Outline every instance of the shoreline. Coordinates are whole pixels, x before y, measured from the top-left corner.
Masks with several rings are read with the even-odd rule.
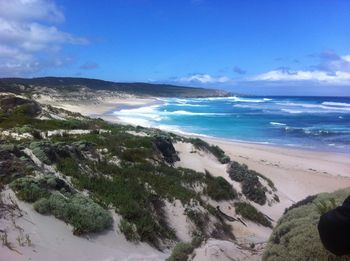
[[[350,157],[350,152],[344,151],[338,151],[330,149],[329,150],[323,149],[320,147],[304,147],[292,144],[293,145],[275,143],[246,140],[239,139],[218,137],[202,134],[186,132],[181,130],[172,130],[169,128],[164,128],[156,126],[144,126],[125,121],[124,121],[116,116],[114,116],[112,112],[116,110],[112,110],[110,111],[98,116],[98,117],[110,122],[115,123],[126,125],[139,126],[147,128],[154,128],[159,129],[163,131],[170,132],[182,136],[199,138],[205,140],[211,140],[215,141],[232,143],[241,144],[249,144],[259,146],[265,146],[275,148],[279,148],[289,150],[294,150],[298,151],[327,153],[337,154]],[[140,106],[127,106],[122,105],[120,110],[127,108],[127,109],[140,108]],[[154,105],[161,104],[156,102],[144,106],[150,106]],[[95,115],[90,115],[88,116],[92,117]]]
[[[232,140],[228,139],[195,134],[189,134],[168,129],[161,129],[163,130],[187,137],[197,137],[202,139],[211,144],[216,145],[223,149],[230,158],[242,164],[246,164],[249,168],[261,173],[274,182],[279,191],[280,196],[282,200],[276,210],[276,217],[282,215],[284,208],[310,195],[326,192],[332,192],[340,188],[350,187],[350,163],[348,159],[349,154],[341,152],[328,151],[285,146],[278,144],[263,144],[242,140]],[[99,116],[107,121],[122,124],[128,124],[133,125],[128,122],[124,122],[117,117],[107,113]]]
[[[302,199],[309,195],[325,192],[331,192],[341,188],[350,187],[350,163],[348,159],[349,154],[345,153],[329,151],[306,149],[302,148],[285,146],[277,144],[261,144],[254,142],[239,140],[231,140],[223,138],[209,137],[202,135],[181,133],[175,130],[163,129],[165,131],[172,132],[187,137],[197,137],[220,147],[230,156],[232,160],[245,164],[250,168],[261,173],[273,181],[278,189],[289,201],[294,202]],[[117,117],[112,115],[112,111],[124,108],[135,108],[154,105],[161,102],[156,97],[140,98],[131,96],[126,98],[111,98],[105,105],[105,101],[90,106],[85,103],[83,107],[77,102],[75,107],[70,108],[86,116],[100,118],[113,123],[133,125],[128,122],[124,122]],[[60,107],[67,109],[67,105],[60,101]],[[94,109],[99,106],[98,110]]]
[[[232,138],[218,137],[204,134],[187,132],[180,129],[180,127],[175,129],[170,129],[171,125],[151,126],[151,124],[147,125],[143,125],[124,120],[118,117],[113,115],[113,111],[120,111],[126,109],[134,109],[156,105],[164,103],[156,97],[154,97],[154,102],[145,103],[141,105],[133,105],[123,104],[117,106],[111,110],[103,112],[99,117],[111,122],[122,124],[127,124],[135,126],[139,125],[140,126],[150,128],[156,128],[160,129],[164,131],[172,132],[179,135],[193,137],[193,136],[204,139],[210,139],[229,142],[240,143],[246,144],[245,143],[257,145],[270,146],[280,148],[291,149],[314,152],[321,152],[341,154],[350,156],[350,151],[343,149],[325,145],[321,146],[310,146],[298,144],[286,143],[288,144],[259,141],[239,139],[240,138]],[[93,117],[98,115],[89,114],[87,115]],[[169,126],[169,128],[164,127]]]
[[[158,98],[160,97],[138,97],[131,95],[126,96],[98,97],[96,101],[56,101],[52,99],[49,99],[49,104],[64,109],[80,113],[85,116],[88,116],[94,118],[101,118],[107,121],[115,123],[136,126],[140,124],[124,121],[118,117],[113,115],[113,111],[128,109],[134,109],[156,105],[165,103]],[[335,150],[331,148],[321,147],[299,146],[298,144],[283,144],[259,141],[219,137],[196,133],[192,133],[180,130],[173,130],[169,128],[164,128],[156,126],[144,126],[140,125],[140,126],[150,128],[156,128],[184,136],[215,140],[227,142],[247,144],[267,146],[291,150],[298,150],[312,152],[320,152],[345,155],[350,156],[350,151]],[[42,103],[48,103],[47,96],[46,98],[38,100]]]

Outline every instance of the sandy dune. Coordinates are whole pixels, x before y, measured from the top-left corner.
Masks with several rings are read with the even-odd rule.
[[[0,246],[0,261],[11,261],[33,260],[38,261],[60,261],[64,260],[71,261],[75,260],[94,261],[100,260],[107,261],[131,260],[140,261],[160,261],[165,259],[170,254],[160,252],[147,244],[143,243],[135,244],[126,240],[124,236],[118,229],[119,220],[119,216],[114,213],[114,228],[98,235],[93,235],[81,237],[74,236],[70,226],[52,216],[41,215],[34,210],[32,205],[18,200],[12,191],[8,190],[3,193],[5,200],[9,195],[15,200],[22,211],[23,216],[18,218],[12,219],[1,219],[0,229],[5,229],[8,231],[9,241],[16,251],[12,251],[4,246]],[[31,246],[26,245],[20,246],[16,238],[20,237],[22,233],[28,234],[31,241]],[[15,220],[15,227],[13,224],[13,220]]]
[[[203,138],[208,142],[219,146],[234,160],[248,165],[248,167],[259,172],[272,180],[278,190],[280,203],[262,206],[254,204],[258,209],[276,221],[282,215],[285,208],[309,195],[324,192],[329,192],[346,187],[350,187],[350,163],[348,155],[339,153],[311,151],[241,142],[236,142],[211,138]],[[18,223],[30,235],[35,247],[22,247],[18,249],[22,255],[2,247],[2,256],[9,260],[126,260],[163,260],[170,254],[160,252],[145,244],[134,244],[126,241],[123,235],[119,233],[117,227],[110,231],[98,236],[87,238],[73,236],[70,228],[60,220],[36,213],[29,204],[19,202],[19,206],[25,211],[24,217],[19,219]],[[195,251],[195,260],[260,260],[262,249],[272,230],[249,222],[247,228],[239,223],[232,224],[234,233],[237,239],[237,243],[211,239]],[[61,102],[49,97],[42,96],[39,101],[48,104],[83,114],[87,116],[100,117],[110,121],[117,121],[116,117],[109,117],[105,114],[118,107],[127,106],[140,106],[154,104],[157,100],[151,98],[147,99],[132,97],[115,97],[105,98],[93,104],[85,101],[77,102]],[[200,171],[208,170],[213,176],[222,176],[239,191],[240,185],[231,180],[226,172],[226,165],[220,163],[211,155],[202,151],[195,150],[191,144],[179,142],[174,145],[179,154],[181,161],[176,163],[176,167],[185,167]],[[187,223],[181,204],[171,205],[167,203],[167,211],[172,220],[179,222],[175,227],[178,231],[179,237],[185,240],[189,238]],[[229,203],[225,205],[216,204],[229,214],[235,214]],[[244,248],[252,242],[256,243],[255,251],[248,251]],[[118,216],[114,215],[116,221],[118,225]],[[11,239],[15,241],[15,237]]]

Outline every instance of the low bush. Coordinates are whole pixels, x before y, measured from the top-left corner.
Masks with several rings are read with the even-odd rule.
[[[97,232],[108,228],[112,225],[113,221],[111,214],[106,210],[101,207],[90,199],[81,195],[75,194],[68,202],[68,211],[69,215],[67,221],[72,224],[75,230],[78,234],[82,233],[91,232]]]
[[[231,179],[237,182],[241,182],[242,188],[242,192],[246,197],[248,199],[263,206],[266,202],[267,198],[265,192],[268,190],[259,182],[259,176],[263,178],[262,175],[252,170],[249,170],[245,164],[240,164],[237,162],[231,162],[229,166],[227,171]],[[267,180],[267,182],[273,186],[272,181]]]
[[[192,253],[194,249],[192,245],[189,243],[179,242],[174,248],[170,257],[167,258],[166,261],[186,261],[188,260],[188,256]]]
[[[17,179],[10,183],[10,188],[14,190],[19,199],[29,202],[34,202],[41,198],[48,196],[49,194],[48,190],[44,188],[40,185],[40,180],[37,180],[31,177],[23,177]]]
[[[265,205],[267,198],[265,192],[266,192],[266,188],[261,184],[257,176],[253,176],[249,175],[242,182],[242,192],[246,197],[248,199],[252,201],[261,205]]]
[[[205,237],[201,235],[197,235],[193,237],[191,241],[191,245],[195,248],[196,248],[200,247],[203,242],[205,239]]]
[[[56,157],[54,149],[50,142],[44,141],[35,141],[30,144],[30,148],[36,157],[42,162],[49,165],[53,163],[55,161]]]
[[[233,188],[231,184],[226,181],[223,177],[215,177],[211,176],[207,171],[206,178],[206,182],[207,186],[205,191],[209,197],[210,196],[213,199],[219,201],[224,200],[228,200],[236,198],[237,194],[237,193]]]
[[[137,242],[141,239],[140,238],[137,232],[137,226],[129,222],[124,219],[123,218],[120,222],[119,227],[120,231],[124,234],[127,240]]]
[[[42,214],[49,214],[50,212],[49,200],[45,198],[42,198],[38,200],[33,204],[34,209],[39,213]]]
[[[66,158],[59,161],[56,166],[57,170],[64,174],[65,175],[75,177],[79,175],[80,171],[79,172],[79,167],[77,163],[74,159],[70,158]]]
[[[191,143],[198,149],[207,151],[214,155],[220,163],[225,164],[230,162],[230,159],[220,147],[216,145],[211,145],[204,141],[198,138],[190,138],[188,141]]]
[[[291,206],[290,207],[285,209],[284,214],[285,214],[289,211],[295,208],[301,207],[301,206],[309,204],[313,202],[317,197],[317,195],[310,195],[312,196],[308,196],[304,199],[295,203]]]
[[[108,228],[112,225],[113,221],[111,214],[106,210],[101,207],[88,198],[77,194],[72,196],[66,197],[56,192],[52,193],[48,199],[41,199],[34,203],[34,209],[42,214],[52,214],[57,218],[62,220],[72,225],[74,229],[74,233],[78,235],[84,233],[101,231]]]
[[[268,227],[272,228],[272,223],[266,218],[264,214],[259,211],[253,206],[247,203],[243,202],[237,202],[236,201],[235,206],[236,213],[240,215],[244,218],[254,222],[262,225]]]
[[[315,205],[319,214],[322,215],[335,208],[336,208],[336,203],[334,198],[332,198],[325,200],[321,200],[315,203]]]
[[[243,164],[239,164],[238,162],[232,161],[229,166],[228,168],[228,172],[231,179],[237,182],[242,182],[248,174],[249,172],[247,165]]]
[[[207,231],[208,227],[207,228],[208,223],[210,220],[209,215],[207,212],[203,212],[196,210],[190,209],[186,209],[185,213],[190,220],[194,223],[198,231],[197,230],[197,234],[202,235],[207,235]]]
[[[350,188],[333,193],[321,194],[306,204],[301,204],[298,206],[289,210],[283,215],[274,229],[272,234],[266,247],[263,256],[263,261],[298,260],[304,261],[311,260],[350,261],[350,256],[336,256],[332,254],[324,248],[320,239],[317,227],[319,221],[320,215],[315,204],[310,204],[311,202],[318,203],[322,201],[328,201],[334,198],[337,205],[340,205],[350,193]]]

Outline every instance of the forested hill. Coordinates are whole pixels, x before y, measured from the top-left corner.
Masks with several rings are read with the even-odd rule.
[[[82,88],[88,88],[94,91],[99,91],[103,90],[119,92],[138,95],[147,95],[161,97],[207,97],[226,96],[230,94],[223,90],[188,87],[165,84],[137,83],[139,82],[131,83],[120,83],[95,79],[66,77],[43,77],[39,78],[0,78],[0,91],[21,92],[30,92],[39,87],[45,87],[58,90],[76,91]]]

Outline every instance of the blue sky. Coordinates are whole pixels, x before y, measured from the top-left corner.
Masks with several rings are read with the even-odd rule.
[[[35,0],[30,1],[18,0],[0,0],[0,76],[20,76],[27,77],[51,75],[89,77],[115,81],[129,81],[163,82],[184,85],[222,88],[243,93],[256,94],[288,94],[350,95],[350,1],[346,0],[296,0],[292,1],[264,0],[124,0],[107,1]]]

